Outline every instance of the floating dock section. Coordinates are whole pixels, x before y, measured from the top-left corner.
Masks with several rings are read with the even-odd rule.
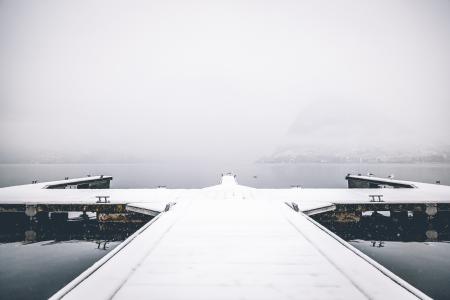
[[[281,202],[265,198],[259,198],[253,189],[230,183],[229,177],[222,184],[182,198],[127,241],[119,248],[105,257],[56,294],[52,299],[82,299],[88,297],[99,299],[137,299],[150,297],[154,299],[322,299],[427,299],[428,297],[333,234],[302,213],[295,210]]]
[[[224,174],[219,185],[201,189],[49,189],[49,184],[34,189],[35,185],[0,189],[0,207],[4,210],[11,206],[59,208],[60,209],[81,208],[105,211],[110,207],[120,207],[125,211],[153,216],[152,220],[124,242],[54,295],[53,299],[253,299],[429,299],[426,295],[359,251],[308,216],[333,212],[357,213],[363,209],[398,209],[402,207],[421,208],[430,217],[450,204],[450,186],[402,182],[384,182],[378,178],[346,177],[350,180],[369,183],[366,187],[346,189],[257,189],[237,184],[235,176]],[[397,188],[378,188],[387,184],[395,184]],[[80,185],[85,185],[84,179],[79,181]]]

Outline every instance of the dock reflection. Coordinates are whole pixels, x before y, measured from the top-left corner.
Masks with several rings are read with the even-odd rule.
[[[141,219],[137,222],[103,222],[99,221],[95,218],[87,218],[81,214],[80,217],[69,219],[31,218],[19,213],[2,213],[0,216],[0,243],[10,243],[15,242],[32,243],[44,241],[52,241],[55,243],[73,240],[79,240],[94,241],[99,244],[98,249],[106,249],[109,242],[116,241],[122,241],[132,234],[150,219]]]
[[[354,240],[358,239],[362,240],[375,241],[373,247],[384,247],[380,241],[427,242],[450,241],[450,212],[440,212],[431,218],[423,214],[415,214],[411,212],[398,213],[394,213],[386,211],[380,212],[372,211],[374,212],[366,212],[362,214],[357,218],[347,218],[345,222],[340,219],[335,218],[332,213],[312,217],[345,240]]]

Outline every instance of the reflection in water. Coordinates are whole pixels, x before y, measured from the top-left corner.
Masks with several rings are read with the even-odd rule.
[[[412,212],[395,213],[385,212],[370,212],[362,215],[357,221],[349,222],[338,222],[331,214],[313,217],[329,229],[348,241],[354,246],[377,261],[384,266],[430,296],[436,299],[447,299],[450,294],[450,287],[448,283],[450,276],[450,226],[450,217],[449,212],[439,212],[435,217],[428,217]]]
[[[378,244],[377,241],[372,241],[371,244],[372,242],[372,247],[377,247],[379,248],[384,247],[384,241],[378,241]]]
[[[393,241],[367,241],[358,239],[349,241],[351,244],[417,288],[421,290],[434,299],[448,299],[450,294],[450,288],[448,284],[450,276],[450,242],[419,242],[411,241],[407,242]],[[379,248],[380,242],[382,246]]]
[[[55,215],[49,218],[47,214],[38,214],[31,219],[22,213],[1,213],[0,218],[0,293],[0,298],[17,299],[29,298],[46,299],[111,250],[149,220],[126,218],[127,222],[100,222],[86,215],[78,214],[77,218],[68,220],[62,215]],[[428,217],[422,212],[405,211],[403,212],[367,212],[360,214],[331,212],[316,216],[314,218],[395,273],[434,298],[446,299],[450,292],[447,282],[450,277],[450,243],[446,242],[450,236],[450,213],[444,211]]]
[[[1,213],[0,218],[0,276],[0,299],[45,299],[49,297],[65,285],[132,234],[146,222],[119,222],[101,223],[94,219],[83,217],[66,221],[62,218],[46,218],[41,216],[31,219],[22,213]]]
[[[55,217],[49,218],[47,212],[43,215],[38,215],[34,218],[30,218],[22,213],[2,213],[0,216],[0,243],[20,241],[26,243],[30,243],[48,240],[53,240],[56,242],[72,240],[109,241],[120,241],[125,239],[139,228],[146,222],[151,219],[145,216],[142,216],[134,222],[99,222],[94,218],[90,218],[80,213],[80,217],[68,219]]]
[[[429,217],[420,212],[392,212],[384,211],[382,212],[368,212],[364,213],[359,217],[350,219],[350,218],[338,221],[333,212],[315,216],[315,219],[346,240],[361,239],[365,240],[388,241],[418,241],[422,242],[441,241],[450,241],[450,212],[446,211],[438,212],[434,217]]]

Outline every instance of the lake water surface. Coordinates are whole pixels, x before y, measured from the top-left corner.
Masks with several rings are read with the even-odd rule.
[[[329,164],[322,163],[300,164],[245,164],[220,166],[206,161],[204,165],[178,164],[164,164],[160,163],[144,164],[0,164],[0,187],[21,184],[30,183],[34,180],[43,181],[59,180],[68,177],[81,177],[88,174],[99,175],[111,175],[115,178],[112,182],[112,188],[146,188],[164,185],[173,188],[199,188],[216,184],[220,181],[220,173],[231,172],[237,175],[237,179],[240,184],[256,187],[266,187],[281,188],[293,185],[299,185],[310,188],[318,188],[347,187],[345,177],[347,173],[355,174],[359,173],[364,174],[370,172],[383,178],[393,174],[398,179],[435,183],[438,179],[443,184],[450,185],[450,165],[428,164]]]

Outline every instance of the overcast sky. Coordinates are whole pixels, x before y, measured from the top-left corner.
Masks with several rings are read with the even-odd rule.
[[[394,1],[299,1],[274,0],[268,1],[166,1],[63,1],[57,0],[41,1],[0,0],[0,154],[3,158],[18,155],[36,157],[59,152],[69,157],[83,153],[103,153],[107,156],[133,157],[162,160],[175,159],[229,161],[239,159],[252,161],[275,150],[281,145],[309,140],[321,143],[328,140],[326,134],[333,134],[332,143],[349,134],[353,121],[372,132],[378,127],[391,137],[395,137],[397,128],[423,144],[449,144],[450,121],[450,0]],[[322,126],[332,126],[334,130],[316,131]],[[402,139],[390,138],[402,144]]]

